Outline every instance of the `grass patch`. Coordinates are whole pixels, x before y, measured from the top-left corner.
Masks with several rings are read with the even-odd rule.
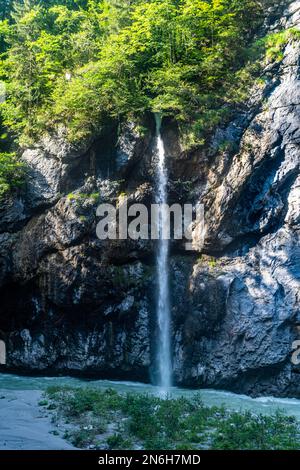
[[[88,201],[91,202],[95,204],[99,201],[100,197],[100,194],[96,192],[94,193],[89,193],[91,194],[83,193],[70,193],[67,195],[67,199],[71,201],[75,201],[79,203],[81,202],[82,204],[84,201]]]
[[[54,421],[62,420],[71,427],[64,435],[78,448],[119,449],[133,449],[137,448],[154,450],[187,449],[282,450],[300,449],[300,440],[299,423],[295,418],[285,415],[279,411],[271,416],[257,415],[248,411],[233,412],[221,407],[209,407],[204,405],[199,394],[191,398],[169,398],[165,399],[145,394],[121,394],[112,389],[102,390],[91,388],[68,388],[52,387],[45,392],[50,404],[55,404]]]
[[[38,405],[41,406],[48,406],[49,403],[48,400],[42,400],[40,401],[39,401]]]

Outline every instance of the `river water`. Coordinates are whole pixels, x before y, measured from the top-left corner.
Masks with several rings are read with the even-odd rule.
[[[234,394],[229,392],[203,389],[199,390],[182,389],[173,386],[170,390],[170,396],[175,397],[185,396],[186,397],[191,397],[196,394],[200,395],[205,405],[210,406],[219,406],[224,405],[227,409],[239,411],[242,410],[249,410],[256,413],[271,414],[275,412],[279,409],[289,415],[295,416],[300,421],[300,400],[284,398],[264,397],[254,399],[247,396]],[[84,387],[89,386],[101,389],[111,388],[121,393],[144,393],[156,395],[161,395],[161,388],[147,384],[131,382],[122,382],[102,380],[85,380],[77,378],[67,377],[28,377],[9,374],[0,374],[0,390],[14,390],[18,391],[25,390],[45,390],[51,385],[65,386]]]

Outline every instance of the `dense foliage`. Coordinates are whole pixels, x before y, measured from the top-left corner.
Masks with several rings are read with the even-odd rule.
[[[2,118],[6,126],[27,143],[33,140],[47,129],[66,128],[70,139],[75,141],[101,131],[101,127],[108,117],[118,120],[129,117],[138,118],[147,110],[157,110],[175,118],[186,133],[188,146],[198,145],[209,131],[228,114],[229,105],[245,100],[245,91],[243,86],[255,68],[251,63],[253,51],[252,43],[256,32],[263,21],[265,10],[274,2],[267,0],[52,0],[45,2],[37,0],[26,0],[15,2],[0,0],[2,7],[2,20],[0,27],[2,53],[0,67],[0,78],[6,81],[8,98],[2,108]]]
[[[246,411],[231,411],[221,407],[207,407],[201,400],[200,394],[190,398],[160,398],[155,396],[142,394],[120,394],[111,389],[103,390],[91,388],[68,388],[52,387],[47,390],[46,399],[39,404],[54,411],[54,421],[63,429],[62,422],[69,422],[64,436],[77,447],[84,448],[92,447],[102,449],[180,449],[215,449],[252,450],[299,449],[300,444],[299,433],[299,423],[294,417],[286,416],[279,411],[273,415],[267,416]]]
[[[10,189],[15,188],[22,186],[25,172],[24,164],[18,159],[14,153],[6,153],[2,152],[4,153],[0,153],[0,200]]]

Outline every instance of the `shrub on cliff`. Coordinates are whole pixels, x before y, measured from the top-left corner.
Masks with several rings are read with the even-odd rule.
[[[13,190],[19,188],[23,184],[24,178],[25,168],[23,163],[17,158],[15,154],[11,153],[0,153],[0,199],[2,199],[4,195]]]

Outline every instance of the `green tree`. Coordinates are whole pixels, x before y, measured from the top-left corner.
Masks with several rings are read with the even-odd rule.
[[[228,118],[231,107],[245,100],[245,91],[256,68],[249,62],[254,43],[266,10],[272,4],[270,0],[54,0],[46,1],[24,0],[13,4],[11,16],[6,13],[0,25],[0,34],[2,38],[2,54],[0,64],[0,78],[7,82],[8,98],[1,108],[3,123],[23,142],[32,142],[44,132],[55,131],[58,126],[64,126],[71,140],[78,140],[100,132],[107,119],[139,119],[145,111],[161,111],[177,120],[188,145],[199,145],[217,124]]]

